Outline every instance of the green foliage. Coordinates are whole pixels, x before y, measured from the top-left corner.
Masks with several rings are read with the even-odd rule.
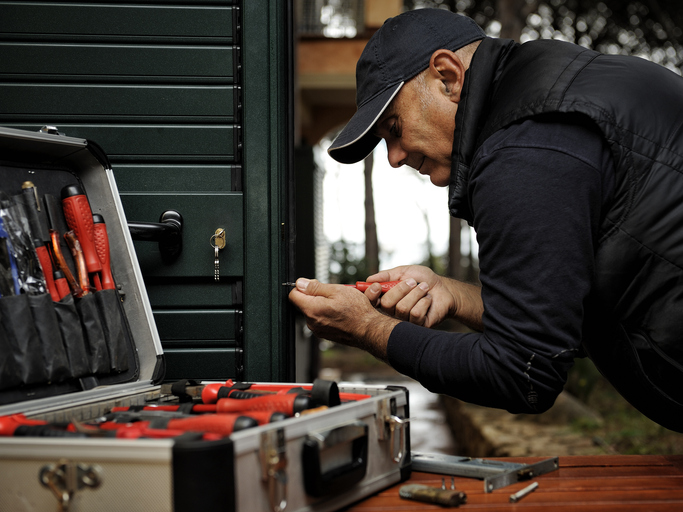
[[[638,55],[680,72],[683,62],[683,4],[678,0],[604,0],[597,2],[592,0],[405,0],[405,6],[409,9],[420,7],[439,7],[462,13],[471,17],[491,35],[497,36],[500,29],[501,4],[506,3],[517,8],[512,10],[524,19],[525,27],[520,38],[521,42],[534,39],[561,39],[609,54]]]
[[[603,418],[603,422],[599,423],[589,420],[576,421],[572,427],[584,435],[592,437],[607,453],[632,454],[683,454],[683,436],[668,430],[644,416],[626,401],[601,375],[589,359],[576,360],[575,365],[569,373],[566,390],[576,396]]]
[[[349,284],[364,280],[367,275],[367,267],[364,255],[364,248],[363,244],[351,243],[342,239],[331,244],[330,265],[330,282],[344,284]]]

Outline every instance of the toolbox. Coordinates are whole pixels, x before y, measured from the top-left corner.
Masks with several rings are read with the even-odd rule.
[[[183,381],[164,383],[164,357],[130,234],[107,155],[92,141],[64,136],[47,127],[39,132],[0,128],[0,356],[0,511],[73,511],[319,511],[336,510],[404,479],[411,473],[408,390],[401,387],[342,385],[329,381],[300,384]]]

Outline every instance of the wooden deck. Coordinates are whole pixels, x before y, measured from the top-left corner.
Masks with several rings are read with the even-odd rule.
[[[525,482],[520,482],[488,493],[484,492],[483,481],[469,478],[455,477],[455,488],[466,493],[467,503],[458,507],[463,510],[494,511],[530,510],[560,512],[570,511],[613,512],[648,511],[683,511],[683,455],[667,456],[644,456],[611,455],[607,456],[568,456],[559,458],[559,469]],[[442,486],[442,476],[446,477],[446,487],[450,488],[451,476],[413,472],[410,479],[346,508],[344,512],[384,512],[445,510],[440,506],[402,499],[398,495],[400,487],[409,483],[418,483],[438,487]],[[509,502],[510,495],[532,483],[538,481],[538,488],[515,504]],[[510,458],[505,460],[511,462],[532,463],[545,458]]]

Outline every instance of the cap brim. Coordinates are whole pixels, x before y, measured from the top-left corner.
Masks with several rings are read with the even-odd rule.
[[[355,114],[336,138],[328,149],[328,154],[338,162],[346,164],[354,163],[362,160],[371,152],[381,139],[372,133],[371,130],[401,88],[404,82],[400,83],[378,95],[359,108]]]

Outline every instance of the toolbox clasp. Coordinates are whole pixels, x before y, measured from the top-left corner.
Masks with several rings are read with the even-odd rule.
[[[287,505],[287,485],[288,481],[287,472],[287,466],[286,445],[284,429],[276,429],[261,433],[260,452],[260,457],[262,473],[262,480],[267,483],[270,506],[273,512],[283,512]]]
[[[379,441],[388,441],[388,447],[391,452],[392,460],[396,463],[400,463],[404,457],[406,441],[406,432],[410,418],[402,418],[397,415],[396,399],[393,398],[389,399],[378,401],[378,410],[376,416],[376,423]],[[396,434],[398,430],[398,441]]]
[[[60,512],[67,512],[73,497],[75,493],[86,487],[94,489],[100,486],[102,481],[102,471],[101,467],[95,464],[91,465],[87,465],[80,463],[75,463],[65,459],[61,459],[56,463],[51,463],[42,467],[39,474],[39,479],[42,485],[50,489],[58,500],[59,508]]]

